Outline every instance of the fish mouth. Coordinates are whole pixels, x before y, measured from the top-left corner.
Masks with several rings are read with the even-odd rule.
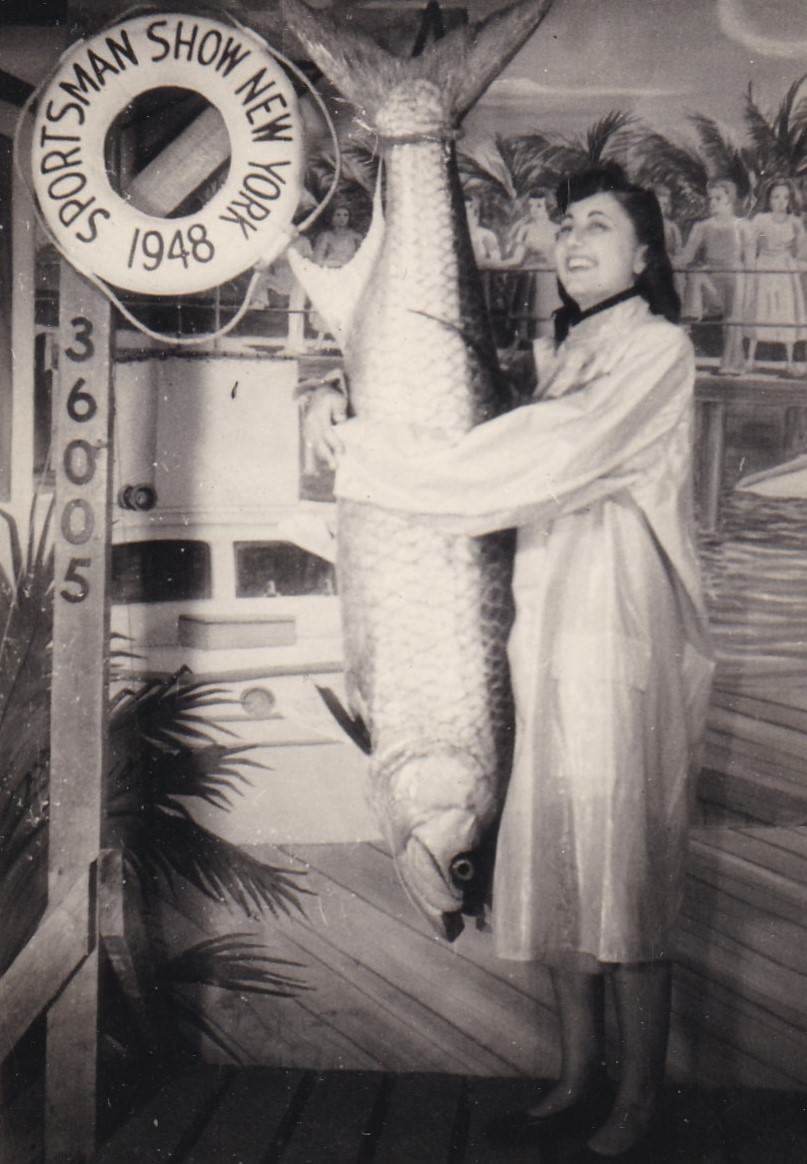
[[[408,897],[440,934],[452,940],[462,929],[461,913],[483,913],[487,862],[484,857],[477,865],[477,854],[498,814],[498,780],[476,756],[453,745],[432,743],[428,749],[408,749],[386,755],[374,773],[374,805],[391,847],[398,877]]]
[[[396,869],[402,885],[413,904],[423,913],[438,933],[452,941],[463,929],[462,913],[466,902],[466,895],[477,874],[477,865],[474,854],[480,835],[479,821],[472,813],[453,810],[443,813],[413,830],[409,835],[404,846],[395,856]]]

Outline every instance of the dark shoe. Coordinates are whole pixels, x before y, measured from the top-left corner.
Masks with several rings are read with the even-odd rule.
[[[487,1123],[484,1130],[486,1138],[501,1147],[536,1143],[543,1138],[551,1138],[566,1132],[573,1132],[581,1136],[592,1134],[602,1123],[609,1113],[613,1098],[613,1087],[604,1074],[581,1100],[559,1111],[542,1116],[523,1109],[495,1118]]]

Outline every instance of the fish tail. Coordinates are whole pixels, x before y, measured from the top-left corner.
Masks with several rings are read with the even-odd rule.
[[[519,0],[476,24],[462,24],[421,45],[416,42],[417,55],[409,48],[406,56],[398,56],[386,50],[369,36],[350,24],[343,13],[338,17],[322,10],[313,10],[301,0],[282,0],[282,10],[285,22],[302,43],[312,59],[348,99],[354,103],[369,127],[374,126],[376,111],[383,106],[391,90],[400,84],[418,79],[431,81],[443,94],[447,117],[456,121],[470,108],[538,26],[554,0]]]

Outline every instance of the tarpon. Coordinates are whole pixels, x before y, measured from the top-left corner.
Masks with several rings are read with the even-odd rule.
[[[317,66],[356,108],[356,117],[377,135],[384,171],[384,205],[377,191],[372,222],[361,249],[347,267],[322,269],[291,250],[289,262],[342,349],[352,411],[360,417],[429,426],[458,435],[502,410],[506,398],[470,240],[453,147],[458,122],[539,24],[552,0],[522,0],[475,26],[465,24],[430,42],[417,57],[395,57],[345,22],[296,0],[283,0],[284,20]],[[512,619],[511,540],[507,535],[481,538],[447,535],[428,523],[366,505],[339,501],[337,566],[344,632],[346,686],[351,712],[365,723],[371,743],[370,798],[389,843],[404,890],[440,932],[453,939],[463,928],[461,912],[475,912],[474,858],[491,845],[512,755],[513,715],[505,644]]]

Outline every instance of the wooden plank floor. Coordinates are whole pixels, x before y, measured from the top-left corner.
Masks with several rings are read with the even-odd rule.
[[[269,1067],[493,1077],[552,1077],[558,1070],[558,1032],[550,983],[545,967],[497,959],[490,935],[469,926],[453,945],[438,938],[400,890],[389,855],[378,844],[265,846],[255,853],[275,864],[306,870],[305,914],[253,922],[253,931],[273,956],[297,962],[308,989],[294,999],[249,997],[211,987],[196,988],[196,1000],[209,1018],[238,1044],[243,1064]],[[673,1029],[668,1067],[672,1078],[683,1084],[807,1090],[807,827],[746,827],[696,829],[680,935],[680,958],[675,971]],[[233,927],[233,915],[206,902],[203,917],[168,916],[165,929],[178,948]],[[204,1062],[224,1061],[217,1048],[201,1038],[196,1051]]]
[[[208,1068],[187,1072],[169,1082],[100,1148],[94,1164],[368,1164],[563,1164],[583,1141],[572,1133],[545,1146],[505,1149],[488,1143],[483,1128],[490,1116],[525,1105],[535,1084],[527,1080],[419,1074],[394,1074],[350,1071],[323,1073],[295,1070]],[[648,1164],[804,1164],[807,1141],[807,1096],[794,1093],[717,1088],[711,1090],[670,1086],[665,1096],[657,1135],[647,1153]]]

